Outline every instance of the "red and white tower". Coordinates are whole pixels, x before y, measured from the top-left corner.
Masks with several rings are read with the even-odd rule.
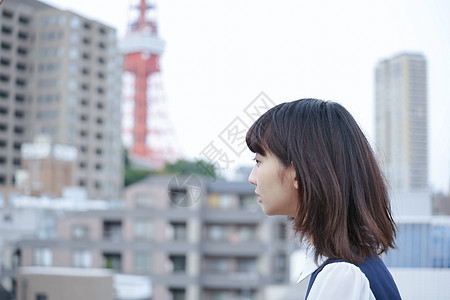
[[[163,167],[165,162],[175,159],[175,151],[174,134],[167,113],[161,79],[160,58],[164,51],[165,43],[158,35],[155,5],[145,0],[138,0],[137,5],[132,6],[132,12],[137,12],[137,16],[130,18],[129,30],[122,42],[121,49],[124,56],[122,119],[122,140],[128,151],[129,158],[133,161],[150,167],[157,168]]]

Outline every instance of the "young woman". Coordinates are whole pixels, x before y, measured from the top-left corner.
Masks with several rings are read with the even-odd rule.
[[[292,218],[295,232],[312,247],[315,253],[314,260],[316,265],[311,276],[306,299],[401,299],[393,278],[378,255],[395,246],[394,240],[396,232],[385,183],[368,142],[355,120],[345,108],[337,103],[313,99],[302,99],[275,106],[259,118],[247,132],[246,141],[250,150],[256,154],[256,163],[249,177],[264,211],[268,215],[286,215]]]

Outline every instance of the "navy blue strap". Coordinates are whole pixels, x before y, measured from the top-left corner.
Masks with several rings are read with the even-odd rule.
[[[382,300],[386,299],[393,300],[397,300],[401,299],[400,295],[394,280],[392,276],[381,259],[375,255],[365,259],[363,263],[356,265],[365,275],[369,281],[370,287],[371,290],[377,300]],[[317,276],[323,269],[327,265],[331,263],[342,262],[346,261],[339,259],[328,259],[315,271],[311,274],[311,278],[309,282],[307,291],[305,299],[307,299],[313,284]]]

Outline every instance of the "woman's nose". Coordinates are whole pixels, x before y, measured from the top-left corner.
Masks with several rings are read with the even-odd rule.
[[[254,166],[248,178],[248,181],[252,184],[256,186],[256,173],[255,168]]]

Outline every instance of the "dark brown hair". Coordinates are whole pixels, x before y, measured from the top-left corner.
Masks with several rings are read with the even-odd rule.
[[[303,99],[277,105],[260,117],[251,127],[247,133],[246,142],[251,151],[263,155],[268,151],[274,154],[286,167],[292,163],[295,169],[299,186],[298,193],[299,204],[297,214],[293,219],[294,231],[299,234],[302,240],[306,238],[314,245],[316,261],[319,256],[342,259],[355,263],[360,263],[367,257],[385,252],[395,246],[396,227],[392,217],[386,185],[371,148],[361,129],[348,111],[338,103],[313,99]]]

